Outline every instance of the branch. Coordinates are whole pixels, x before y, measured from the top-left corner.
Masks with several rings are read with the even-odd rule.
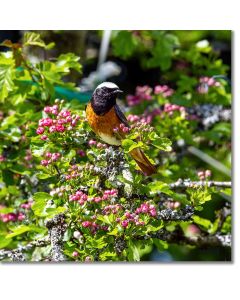
[[[161,229],[163,230],[158,231],[157,233],[149,234],[143,237],[138,236],[137,239],[141,239],[148,240],[146,239],[156,238],[165,241],[169,243],[183,244],[192,245],[196,246],[200,248],[205,247],[218,247],[216,246],[225,247],[231,247],[231,234],[223,235],[218,234],[212,235],[188,237],[184,236],[179,230],[173,232],[169,232],[166,230]]]
[[[167,221],[189,221],[194,213],[194,209],[192,206],[188,205],[186,205],[185,208],[180,209],[179,211],[173,210],[169,208],[162,210],[161,209],[158,213],[158,219],[164,220]]]
[[[184,188],[194,188],[207,186],[208,187],[216,187],[231,188],[231,182],[227,182],[209,181],[192,181],[179,179],[177,182],[169,184],[169,186],[171,189]]]
[[[65,217],[64,214],[58,214],[52,219],[46,222],[46,227],[48,228],[49,232],[50,240],[52,248],[51,251],[51,255],[52,261],[65,261],[66,259],[62,249],[63,237],[63,235],[66,229]]]
[[[28,251],[35,247],[44,247],[48,245],[49,245],[50,241],[48,238],[44,238],[46,239],[43,239],[31,242],[28,244],[24,246],[20,246],[16,249],[10,250],[0,250],[0,260],[1,260],[7,257],[11,259],[11,261],[26,261],[25,256],[23,253],[23,252]]]

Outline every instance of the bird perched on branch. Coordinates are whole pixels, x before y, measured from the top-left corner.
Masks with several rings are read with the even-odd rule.
[[[129,128],[130,127],[127,120],[125,116],[119,107],[116,103],[116,99],[119,93],[123,93],[116,84],[109,82],[103,82],[102,84],[98,85],[93,94],[91,99],[86,108],[86,114],[88,122],[94,132],[106,143],[111,145],[120,146],[121,144],[121,139],[124,139],[125,135],[122,131],[116,134],[114,129],[119,128],[121,124]],[[136,162],[140,168],[145,174],[150,175],[156,173],[156,169],[152,163],[148,159],[143,152],[141,148],[136,148],[129,152],[129,153]]]

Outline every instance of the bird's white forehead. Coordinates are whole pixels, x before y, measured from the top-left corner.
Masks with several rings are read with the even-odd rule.
[[[109,82],[104,82],[100,84],[96,87],[96,89],[100,88],[105,87],[112,89],[114,88],[118,88],[118,87],[115,83]]]

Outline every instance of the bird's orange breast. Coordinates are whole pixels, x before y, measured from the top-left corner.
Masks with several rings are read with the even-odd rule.
[[[121,123],[117,115],[116,115],[114,107],[105,114],[101,116],[96,114],[93,109],[91,104],[90,102],[87,106],[86,110],[86,114],[88,122],[94,132],[102,138],[106,143],[116,145],[120,145],[121,143],[118,139],[117,140],[113,131],[114,128],[119,127],[120,123]]]

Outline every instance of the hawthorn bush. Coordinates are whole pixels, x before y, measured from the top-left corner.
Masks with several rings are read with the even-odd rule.
[[[1,113],[0,140],[0,186],[0,259],[10,261],[141,261],[156,248],[160,253],[166,251],[174,245],[191,248],[229,248],[231,244],[231,188],[230,175],[231,123],[231,97],[229,83],[225,77],[227,69],[208,43],[193,44],[188,51],[179,49],[177,53],[171,48],[172,59],[181,61],[182,70],[172,74],[168,71],[169,84],[160,84],[154,87],[138,86],[134,94],[126,95],[126,115],[131,126],[130,130],[123,125],[114,131],[123,130],[127,135],[120,148],[107,145],[97,138],[90,128],[85,117],[85,105],[75,100],[69,101],[57,99],[56,85],[76,91],[75,85],[65,81],[66,76],[73,70],[81,73],[82,68],[78,57],[72,53],[63,54],[52,60],[42,60],[36,63],[30,62],[26,49],[37,46],[46,52],[55,45],[45,43],[38,34],[29,31],[24,37],[22,44],[14,44],[8,40],[2,44],[10,50],[0,53],[0,109]],[[141,147],[152,162],[156,164],[158,173],[148,178],[141,172],[127,153],[136,147]],[[162,43],[176,43],[177,39],[162,33]],[[160,67],[168,69],[171,63],[164,67],[165,61],[161,60]],[[176,84],[175,88],[170,88],[172,79]]]

